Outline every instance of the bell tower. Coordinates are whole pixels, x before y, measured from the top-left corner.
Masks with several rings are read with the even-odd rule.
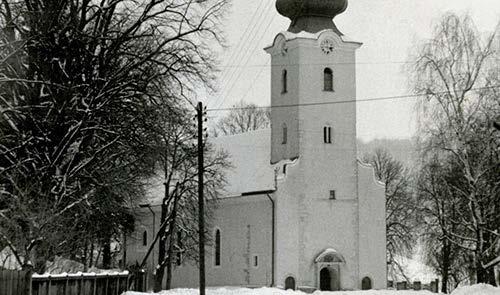
[[[350,41],[339,31],[332,19],[337,15],[345,11],[347,7],[347,0],[332,0],[328,1],[310,0],[276,0],[277,11],[292,21],[287,31],[279,33],[275,38],[273,44],[265,49],[271,56],[271,86],[272,124],[271,163],[298,158],[314,151],[320,153],[342,152],[344,158],[349,159],[349,166],[353,167],[356,156],[356,119],[355,52],[362,44]],[[336,163],[336,165],[343,165],[348,163]]]
[[[362,43],[352,41],[342,34],[333,21],[334,17],[347,9],[347,0],[276,0],[277,11],[292,20],[288,30],[277,34],[272,44],[265,49],[271,56],[271,160],[277,171],[277,188],[274,194],[276,205],[276,245],[274,273],[277,285],[300,286],[304,288],[325,290],[360,289],[363,276],[374,280],[376,286],[385,287],[385,207],[383,191],[373,180],[373,170],[361,167],[357,160],[356,133],[356,60],[355,53]],[[369,241],[376,241],[372,245],[368,248]],[[377,258],[373,259],[365,259],[370,255]]]

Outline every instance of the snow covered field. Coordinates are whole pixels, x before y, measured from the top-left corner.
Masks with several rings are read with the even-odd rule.
[[[284,290],[273,288],[245,289],[246,288],[207,288],[207,295],[269,295],[305,295],[305,293],[298,291]],[[399,295],[428,295],[435,294],[428,291],[409,291],[381,290],[382,291],[374,290],[370,290],[368,291],[351,291],[329,292],[323,292],[317,291],[312,294],[319,295]],[[452,293],[452,295],[500,295],[500,288],[496,288],[489,285],[473,285],[475,286],[470,286],[459,288]],[[198,289],[175,289],[173,290],[160,292],[159,295],[198,295]],[[127,292],[123,295],[138,295],[151,294],[151,293]]]

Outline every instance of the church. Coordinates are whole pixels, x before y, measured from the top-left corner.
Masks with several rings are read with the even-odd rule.
[[[271,128],[236,135],[214,138],[213,143],[230,154],[233,167],[228,173],[227,194],[221,197],[215,210],[212,223],[213,244],[206,246],[206,286],[243,286],[252,287],[271,286],[309,291],[320,290],[386,289],[386,237],[384,185],[375,179],[373,168],[357,159],[356,132],[356,51],[362,44],[350,39],[339,31],[332,19],[347,9],[347,0],[276,0],[276,7],[279,13],[291,19],[291,24],[287,31],[280,32],[265,50],[271,58]],[[184,261],[173,270],[172,287],[196,287],[198,283],[198,270],[195,262]],[[130,240],[127,247],[127,261],[141,260],[149,245],[141,244],[141,239]],[[143,230],[153,233],[152,227],[137,226],[137,236],[141,235]],[[151,269],[153,265],[152,259],[147,266]]]

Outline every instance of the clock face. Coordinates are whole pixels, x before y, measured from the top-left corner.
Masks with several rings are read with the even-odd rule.
[[[326,39],[325,39],[321,42],[320,46],[322,50],[325,54],[330,54],[334,49],[334,45],[335,45],[333,40],[328,38]]]

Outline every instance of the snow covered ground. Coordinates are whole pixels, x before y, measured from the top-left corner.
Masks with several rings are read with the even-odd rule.
[[[224,287],[226,288],[207,288],[207,295],[286,295],[305,295],[305,293],[298,291],[284,290],[273,288],[260,288],[256,289],[234,288]],[[324,292],[316,291],[313,295],[393,295],[428,295],[435,294],[428,291],[406,291],[384,290],[371,290],[367,291],[351,291],[329,292]],[[462,287],[454,291],[451,295],[500,295],[500,288],[496,288],[489,285],[480,285]],[[160,292],[159,295],[198,295],[198,289],[175,289],[173,290]],[[149,293],[127,292],[123,295],[144,295]]]

